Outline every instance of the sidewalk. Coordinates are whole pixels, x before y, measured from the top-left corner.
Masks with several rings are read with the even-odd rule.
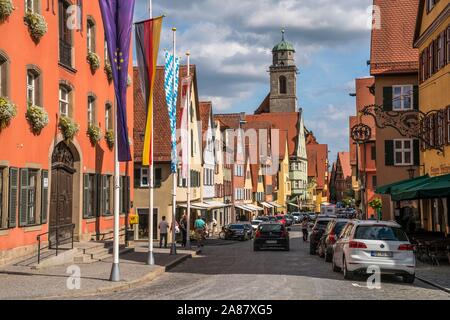
[[[13,265],[5,266],[0,269],[0,300],[11,299],[46,299],[66,297],[74,297],[82,295],[93,295],[101,293],[123,290],[141,285],[152,280],[169,269],[189,258],[195,256],[197,252],[184,250],[177,248],[177,256],[170,255],[169,249],[154,248],[155,266],[146,266],[147,254],[147,249],[144,243],[136,243],[136,250],[120,255],[120,272],[122,280],[115,283],[109,281],[112,262],[112,256],[105,260],[88,264],[75,264],[81,269],[80,290],[69,290],[67,284],[74,283],[68,278],[72,275],[66,272],[69,265],[50,267],[39,270],[34,270],[29,267]]]
[[[416,277],[420,280],[432,285],[438,287],[447,292],[450,293],[450,265],[447,263],[443,263],[439,266],[424,263],[420,261],[416,261]]]

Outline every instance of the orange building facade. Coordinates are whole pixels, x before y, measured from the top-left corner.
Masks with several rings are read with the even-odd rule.
[[[109,234],[113,228],[114,148],[105,138],[113,132],[114,118],[114,85],[108,79],[104,32],[100,9],[97,1],[83,1],[81,7],[71,6],[75,1],[58,1],[50,2],[31,0],[27,1],[13,1],[15,9],[7,19],[0,23],[0,46],[1,98],[16,106],[17,113],[0,132],[0,264],[37,252],[37,235],[48,233],[41,238],[43,242],[56,240],[56,229],[60,230],[58,237],[70,234],[72,227],[75,241],[94,240]],[[133,163],[120,165],[120,199],[121,225],[125,220],[133,196],[129,181],[133,171]],[[23,21],[28,12],[45,21],[47,29],[40,39],[32,39],[30,30]],[[31,106],[36,106],[35,110],[44,110],[48,115],[48,124],[39,132],[32,132],[32,121],[26,120]],[[79,132],[71,139],[66,139],[58,125],[62,119],[70,119],[79,126]],[[133,108],[132,81],[128,87],[127,110],[130,138],[133,131]],[[73,29],[67,27],[77,14],[81,23]],[[128,74],[132,74],[131,63]],[[88,136],[88,128],[93,135]]]

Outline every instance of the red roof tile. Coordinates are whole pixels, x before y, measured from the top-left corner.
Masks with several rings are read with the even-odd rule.
[[[341,165],[344,177],[344,178],[351,177],[352,174],[350,162],[350,152],[339,152],[338,155],[339,160]]]
[[[269,113],[270,111],[270,93],[269,93],[258,108],[254,113],[255,114]]]
[[[171,160],[170,126],[164,87],[164,66],[158,66],[156,71],[154,89],[153,95],[154,99],[154,133],[158,133],[154,135],[154,162],[166,162]],[[139,73],[135,67],[133,72],[134,80],[134,116],[135,126],[134,130],[135,144],[134,152],[136,162],[142,161],[143,144],[144,140],[147,107],[144,105],[144,101],[140,87],[140,82]],[[187,66],[180,66],[180,70],[179,75],[180,79],[179,84],[179,92],[181,92],[181,79],[187,75]],[[177,100],[177,127],[179,128],[181,120],[180,103],[181,105],[180,93]],[[190,71],[193,76],[194,87],[197,88],[196,75],[196,65],[190,65]],[[196,91],[196,105],[199,106],[197,92]],[[196,113],[199,114],[199,109]]]
[[[299,123],[299,112],[293,112],[291,113],[266,113],[254,115],[247,115],[246,118],[247,121],[258,122],[268,122],[272,124],[272,128],[287,131],[288,139],[288,150],[289,156],[294,156],[296,153],[297,142]],[[283,146],[280,146],[280,153],[283,152],[284,157],[284,145],[282,142]],[[282,135],[280,131],[280,138]]]
[[[371,75],[386,73],[418,72],[418,50],[413,48],[413,42],[416,20],[418,12],[418,0],[374,0],[373,4],[379,7],[381,12],[378,22],[376,16],[374,19],[375,23],[381,23],[378,29],[376,25],[372,28],[371,49]]]
[[[325,181],[325,175],[328,169],[327,165],[328,155],[328,145],[324,144],[307,144],[306,148],[308,160],[308,177],[315,177],[317,182],[318,189],[323,189],[327,181]]]

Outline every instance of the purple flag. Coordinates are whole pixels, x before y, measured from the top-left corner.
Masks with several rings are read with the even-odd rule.
[[[99,0],[108,49],[109,60],[111,64],[117,103],[117,131],[118,141],[116,142],[118,147],[118,157],[120,162],[126,162],[131,161],[131,157],[130,146],[128,136],[126,105],[126,98],[131,37],[135,0]]]

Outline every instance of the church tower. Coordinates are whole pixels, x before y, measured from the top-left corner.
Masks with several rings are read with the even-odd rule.
[[[273,57],[273,64],[270,68],[270,113],[279,112],[296,112],[297,107],[296,86],[297,68],[295,64],[295,50],[293,45],[285,40],[285,31],[282,29],[282,40],[272,49]]]

